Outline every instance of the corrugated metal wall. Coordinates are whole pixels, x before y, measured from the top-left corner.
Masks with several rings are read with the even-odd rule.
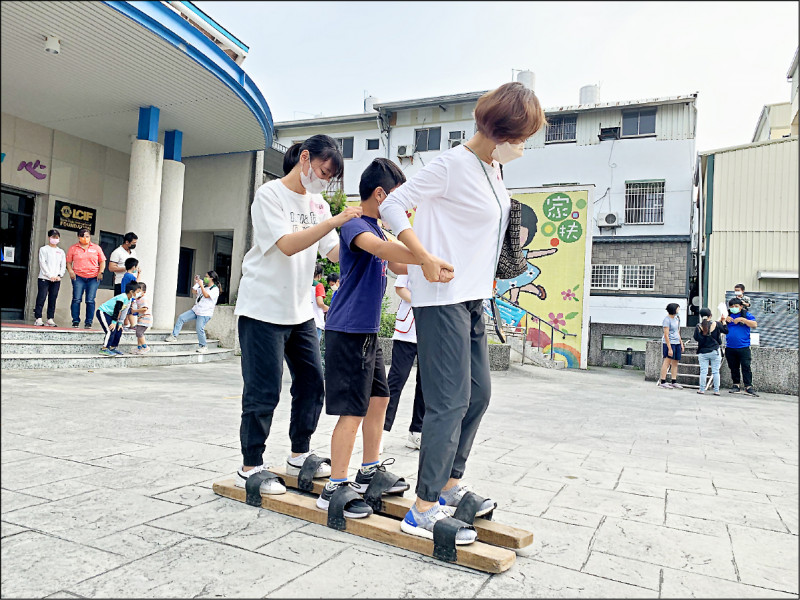
[[[591,145],[599,143],[599,134],[601,128],[614,127],[621,127],[622,111],[618,109],[595,111],[584,113],[579,113],[576,126],[576,143],[579,145]]]
[[[695,137],[696,112],[696,108],[693,103],[684,103],[680,104],[671,104],[659,106],[656,117],[656,135],[658,140],[674,140],[691,139]]]
[[[757,271],[762,270],[798,272],[799,195],[798,180],[798,138],[788,139],[716,154],[713,190],[713,218],[709,252],[708,298],[706,304],[715,306],[736,283],[744,283],[747,290],[784,292],[797,291],[798,280],[757,280]]]

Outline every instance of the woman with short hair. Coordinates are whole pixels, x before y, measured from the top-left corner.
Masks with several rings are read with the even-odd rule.
[[[57,326],[54,319],[57,298],[61,281],[66,271],[66,256],[64,251],[58,247],[60,240],[60,233],[52,228],[48,233],[48,244],[40,248],[38,255],[40,270],[37,282],[38,286],[37,295],[34,313],[36,326],[43,326],[42,317],[42,310],[47,300],[47,325],[53,327]]]
[[[416,502],[400,526],[404,532],[431,539],[434,524],[451,512],[439,506],[456,507],[468,491],[461,481],[477,430],[490,399],[490,378],[487,340],[483,318],[483,299],[490,298],[503,239],[509,222],[510,198],[501,178],[500,166],[522,156],[525,142],[547,122],[536,93],[515,81],[488,92],[479,99],[475,111],[477,132],[469,141],[439,155],[402,186],[390,193],[380,208],[381,217],[421,263],[408,266],[409,282],[414,291],[411,302],[417,324],[418,360],[426,409],[422,429]],[[475,531],[460,530],[455,541],[461,545],[475,540]],[[495,509],[496,503],[486,498],[478,508],[477,517]],[[406,213],[417,207],[413,229]]]

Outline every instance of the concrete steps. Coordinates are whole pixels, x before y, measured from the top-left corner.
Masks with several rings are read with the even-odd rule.
[[[128,367],[188,364],[211,362],[233,358],[233,349],[220,349],[218,340],[208,340],[208,353],[197,353],[197,337],[193,328],[181,332],[176,342],[168,343],[163,341],[168,331],[148,331],[146,335],[150,352],[144,355],[131,354],[137,345],[135,333],[124,332],[118,349],[126,355],[113,357],[98,355],[105,334],[100,330],[96,330],[37,327],[1,327],[0,332],[0,353],[2,369],[18,370],[23,369],[72,369],[89,370],[111,367]]]

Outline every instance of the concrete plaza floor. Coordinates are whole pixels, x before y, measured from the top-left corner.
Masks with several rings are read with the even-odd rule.
[[[643,373],[600,368],[582,372],[513,367],[509,372],[493,373],[493,399],[476,440],[465,478],[477,492],[500,502],[494,519],[534,531],[534,545],[520,551],[511,571],[491,576],[219,497],[210,490],[213,482],[233,473],[241,462],[238,447],[241,382],[239,360],[197,365],[73,372],[45,371],[2,372],[2,597],[480,597],[798,597],[798,398],[782,396],[700,395],[688,390],[663,390],[643,381]],[[418,453],[404,446],[414,388],[409,382],[383,456],[398,459],[391,470],[415,478]],[[288,387],[286,383],[267,450],[267,459],[281,465],[288,450]],[[334,418],[323,415],[312,446],[328,453]],[[358,465],[360,437],[352,464]]]

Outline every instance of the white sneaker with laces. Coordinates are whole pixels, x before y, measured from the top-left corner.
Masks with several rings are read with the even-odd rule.
[[[172,343],[177,341],[177,338],[174,336],[170,334],[165,337],[163,341],[168,343]]]
[[[203,354],[208,352],[208,350],[207,346],[199,346],[196,351],[198,353],[199,353]]]
[[[35,321],[34,325],[37,326],[43,326],[43,322],[41,318],[37,318]]]
[[[421,432],[409,432],[407,440],[405,443],[406,446],[410,448],[419,449],[421,448]]]
[[[53,319],[48,319],[46,323],[47,326],[56,327],[57,327],[57,325],[54,321]]]
[[[274,495],[286,493],[286,488],[277,479],[273,479],[262,482],[260,486],[260,493]],[[250,470],[245,472],[240,468],[237,472],[234,482],[235,486],[244,488],[249,477],[255,474],[268,469],[267,465],[259,465]]]
[[[294,476],[298,476],[305,460],[309,456],[316,452],[310,451],[293,458],[290,454],[287,458],[287,463],[286,470],[287,474]],[[331,466],[326,463],[321,463],[317,468],[312,478],[319,478],[330,477],[331,471]]]

